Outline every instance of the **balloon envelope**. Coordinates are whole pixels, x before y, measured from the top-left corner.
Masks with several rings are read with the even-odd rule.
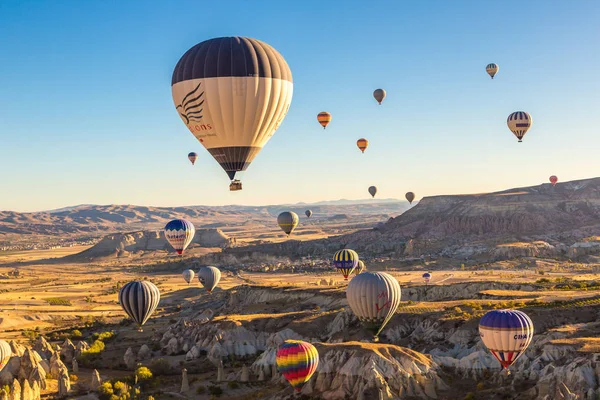
[[[189,221],[181,219],[169,221],[169,223],[164,227],[165,237],[178,254],[182,254],[183,252],[193,240],[195,233],[194,225]]]
[[[356,276],[357,275],[365,271],[365,265],[363,261],[359,259],[357,267],[353,270],[353,272]]]
[[[527,112],[521,111],[511,113],[507,119],[507,125],[513,134],[517,137],[519,142],[521,142],[524,136],[530,128],[532,124],[532,120],[531,116]]]
[[[499,70],[499,66],[494,63],[491,63],[486,66],[486,71],[491,77],[493,79],[495,75]]]
[[[357,147],[361,150],[362,154],[367,148],[369,143],[367,139],[362,138],[357,140]]]
[[[357,253],[353,250],[349,249],[343,249],[336,252],[333,257],[333,266],[342,274],[346,281],[352,272],[358,265],[359,261],[359,257]]]
[[[424,282],[429,283],[429,280],[430,282],[432,276],[431,273],[424,273],[422,276],[422,278],[426,281]]]
[[[377,102],[381,105],[382,102],[386,96],[386,91],[383,89],[376,89],[373,93],[373,95]]]
[[[397,280],[389,274],[382,272],[363,272],[352,279],[348,285],[346,292],[347,300],[350,307],[354,313],[367,329],[374,334],[374,340],[378,341],[378,335],[393,316],[399,306],[401,297],[401,289]]]
[[[184,279],[188,284],[191,283],[195,275],[194,271],[190,269],[186,269],[182,274]]]
[[[368,192],[373,196],[371,197],[375,197],[375,196],[377,192],[377,188],[375,186],[371,186],[368,188]]]
[[[283,231],[289,236],[297,226],[299,222],[299,218],[297,214],[293,212],[286,211],[279,214],[277,220],[278,224]]]
[[[6,365],[10,359],[12,355],[12,350],[8,342],[4,341],[5,340],[0,340],[0,370],[2,370]]]
[[[175,67],[172,77],[172,96],[177,112],[188,129],[210,153],[233,180],[237,171],[244,171],[273,135],[284,119],[291,104],[293,89],[291,70],[282,56],[271,46],[258,40],[244,37],[221,37],[204,41],[194,46],[183,55]]]
[[[312,376],[318,367],[319,359],[318,350],[310,343],[298,340],[286,340],[278,349],[276,355],[276,360],[277,368],[293,387],[296,391],[300,391],[302,387]]]
[[[128,316],[133,320],[141,327],[149,318],[158,306],[160,299],[160,291],[154,284],[148,281],[138,281],[131,281],[121,288],[119,295],[119,303]]]
[[[219,269],[213,266],[201,267],[198,273],[198,278],[201,284],[206,288],[210,294],[218,284],[221,278],[221,273]]]
[[[412,192],[407,192],[405,196],[405,197],[411,205],[415,198],[415,194]]]
[[[500,363],[502,368],[506,369],[516,361],[524,352],[531,342],[534,331],[533,323],[527,314],[518,310],[492,310],[484,315],[481,319],[479,325],[479,331],[482,341]]]
[[[550,176],[549,180],[554,187],[558,181],[558,180],[557,176],[553,175],[551,176]]]
[[[193,152],[192,152],[188,154],[188,158],[192,164],[193,166],[198,157],[197,153]]]
[[[317,117],[318,121],[325,130],[326,127],[330,122],[332,118],[331,114],[327,112],[323,111],[324,112],[320,112]]]
[[[309,219],[312,215],[312,211],[310,210],[306,210],[305,213],[305,214]]]

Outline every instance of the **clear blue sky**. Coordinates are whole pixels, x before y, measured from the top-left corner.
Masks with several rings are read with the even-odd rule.
[[[378,185],[380,197],[402,198],[409,189],[418,196],[491,191],[546,182],[551,173],[563,181],[600,175],[600,2],[596,0],[560,1],[297,1],[46,1],[6,0],[0,1],[0,209],[23,211],[42,210],[83,203],[107,204],[172,205],[268,204],[346,198],[368,198],[367,186]],[[170,75],[180,56],[193,45],[209,38],[234,35],[253,37],[269,43],[285,57],[294,75],[294,95],[289,113],[281,127],[247,171],[241,175],[245,190],[230,193],[226,174],[183,125],[171,102]],[[517,109],[530,112],[535,123],[521,144],[506,128],[506,116]],[[325,109],[333,114],[333,121],[325,132],[316,121],[316,114]],[[381,86],[389,93],[382,107],[376,105],[371,92]],[[368,137],[371,145],[363,156],[355,146],[358,137]],[[493,82],[485,72],[485,66],[494,61],[501,69]],[[195,150],[201,155],[194,168],[189,164],[186,153]]]

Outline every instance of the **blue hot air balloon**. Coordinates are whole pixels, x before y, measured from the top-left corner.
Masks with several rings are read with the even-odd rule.
[[[181,219],[177,219],[169,222],[164,229],[166,239],[170,243],[177,253],[181,255],[183,252],[193,240],[195,233],[194,225],[189,221]]]

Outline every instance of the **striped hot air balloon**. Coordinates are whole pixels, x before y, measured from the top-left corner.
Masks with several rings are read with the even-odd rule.
[[[557,184],[558,180],[557,176],[553,175],[549,177],[549,180],[554,187]]]
[[[10,359],[12,355],[12,350],[10,346],[6,341],[2,340],[0,340],[0,371],[4,368]]]
[[[156,309],[160,300],[160,291],[154,284],[148,281],[141,281],[137,280],[128,283],[122,287],[119,293],[119,303],[128,316],[137,323],[140,331],[142,331],[142,327]]]
[[[355,250],[348,249],[343,249],[336,252],[333,257],[333,264],[336,269],[341,272],[345,280],[348,280],[348,277],[352,272],[358,265],[359,261],[359,257]]]
[[[325,111],[321,112],[320,112],[317,117],[318,121],[321,125],[325,129],[327,126],[331,121],[332,117],[330,113]]]
[[[486,66],[486,71],[491,77],[491,79],[493,79],[495,75],[499,70],[499,66],[494,63],[491,63]]]
[[[516,310],[492,310],[484,315],[481,319],[479,325],[479,331],[482,341],[500,363],[503,369],[507,369],[511,365],[522,355],[531,342],[534,332],[533,322],[524,312]]]
[[[221,273],[219,269],[213,266],[201,267],[198,273],[198,278],[200,282],[207,291],[211,293],[218,284],[221,278]]]
[[[514,135],[518,138],[518,142],[522,142],[524,136],[530,128],[532,124],[532,117],[527,112],[521,111],[511,113],[507,119],[507,123],[508,127]]]
[[[361,150],[362,154],[367,148],[369,143],[367,139],[362,138],[357,140],[357,147]]]
[[[353,270],[353,272],[356,276],[357,275],[365,271],[365,265],[363,261],[359,259],[357,267]]]
[[[363,272],[352,279],[348,285],[346,292],[347,300],[350,307],[354,313],[366,328],[374,334],[373,341],[379,341],[378,336],[382,330],[395,313],[400,303],[401,295],[401,289],[397,280],[389,274],[382,272]]]
[[[379,104],[380,106],[382,103],[382,102],[386,96],[386,91],[383,89],[377,89],[373,92],[373,96]]]
[[[190,269],[188,269],[184,271],[182,275],[183,275],[184,280],[189,284],[191,283],[195,275],[194,271]]]
[[[177,219],[169,222],[164,229],[166,239],[176,251],[180,256],[192,241],[195,234],[195,229],[193,224],[187,220]]]
[[[422,275],[422,277],[424,280],[427,285],[430,281],[432,277],[432,274],[428,272]]]
[[[295,213],[290,211],[286,211],[279,214],[278,219],[277,217],[277,222],[280,228],[289,236],[297,226],[299,222],[299,216]]]
[[[301,391],[303,386],[312,376],[318,367],[319,359],[318,350],[310,343],[298,340],[286,340],[278,349],[276,355],[276,362],[278,370],[288,381],[297,392]]]

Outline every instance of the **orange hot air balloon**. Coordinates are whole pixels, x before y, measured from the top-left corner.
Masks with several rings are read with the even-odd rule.
[[[549,177],[549,180],[553,186],[555,186],[558,180],[557,176],[553,175]]]
[[[321,125],[325,129],[327,125],[331,122],[332,117],[330,113],[325,111],[321,112],[320,112],[317,117],[318,121]]]
[[[367,139],[362,138],[358,140],[357,141],[357,145],[360,150],[361,150],[363,154],[364,152],[367,148],[369,143]]]

